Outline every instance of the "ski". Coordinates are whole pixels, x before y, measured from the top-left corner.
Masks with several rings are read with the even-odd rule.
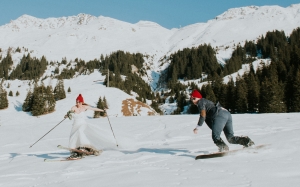
[[[86,155],[93,155],[98,156],[104,151],[102,150],[97,150],[97,152],[92,152],[82,151],[77,149],[73,149],[66,147],[65,147],[61,145],[56,146],[61,149],[63,149],[68,150],[72,152],[72,151],[75,152],[82,153]]]
[[[96,153],[92,152],[84,151],[76,149],[72,149],[67,147],[65,147],[61,145],[56,146],[61,149],[67,150],[71,152],[75,152],[79,153],[84,154],[87,156],[94,155],[96,156],[100,155],[102,152],[102,150],[99,150],[97,154],[97,155],[94,154]],[[74,159],[67,157],[69,158],[55,159],[44,159],[44,162],[56,162],[71,161],[81,160],[82,158],[86,158],[84,157]]]
[[[58,162],[69,161],[73,161],[80,160],[83,158],[77,159],[69,159],[65,158],[67,159],[44,159],[44,162]]]
[[[221,157],[228,155],[230,155],[241,151],[254,150],[260,149],[262,148],[266,148],[264,147],[269,146],[269,144],[265,144],[263,145],[253,146],[245,148],[233,150],[222,152],[218,152],[206,154],[196,156],[195,158],[196,160],[199,159],[205,159]]]
[[[61,149],[63,149],[68,150],[72,152],[76,152],[88,155],[93,155],[93,153],[92,152],[84,151],[76,149],[72,149],[67,147],[65,147],[61,145],[56,146]]]

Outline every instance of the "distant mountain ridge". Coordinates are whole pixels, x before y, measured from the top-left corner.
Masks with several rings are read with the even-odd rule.
[[[240,42],[242,46],[245,41],[256,40],[267,32],[275,30],[284,31],[287,36],[296,28],[300,26],[300,3],[284,8],[277,6],[265,6],[261,7],[253,6],[230,9],[217,17],[204,23],[197,23],[181,28],[167,29],[152,21],[140,21],[134,24],[102,16],[97,17],[86,14],[79,14],[75,16],[41,19],[26,15],[20,17],[0,27],[0,55],[2,60],[10,49],[12,58],[10,67],[6,68],[11,72],[16,69],[24,55],[38,58],[45,56],[49,63],[40,81],[53,86],[53,75],[76,66],[80,59],[87,61],[97,59],[99,63],[100,56],[110,55],[119,50],[131,53],[142,53],[140,62],[145,61],[141,65],[143,69],[141,75],[143,80],[149,84],[153,90],[159,90],[161,82],[160,78],[165,76],[166,71],[162,71],[169,66],[171,60],[167,57],[181,49],[197,47],[204,44],[210,44],[214,49],[210,47],[213,58],[216,50],[216,58],[219,63],[223,63],[231,57],[233,51]],[[103,83],[105,75],[98,72],[93,73],[81,74],[77,72],[76,76],[71,75],[71,79],[66,78],[66,85],[70,86],[75,81],[82,79],[88,91],[84,94],[94,94],[89,88],[94,89],[95,85],[91,86],[90,82],[100,81],[99,85]],[[21,97],[17,99],[20,104],[24,99],[24,92],[29,90],[30,82],[16,80],[6,80],[5,86],[15,92],[23,85]],[[137,93],[128,93],[118,99],[118,111],[121,111],[122,101],[137,96]],[[166,115],[172,113],[177,103],[164,103],[167,105],[161,107]],[[139,108],[135,108],[132,114],[142,115],[152,111],[151,106],[141,114],[139,112]],[[74,98],[83,89],[73,85],[72,90],[76,91]],[[255,61],[256,66],[262,61],[268,62],[268,58]],[[112,100],[124,91],[116,89],[118,94],[108,100]],[[198,79],[190,81],[199,84],[204,84]],[[123,64],[128,61],[123,59],[118,61]],[[142,99],[149,105],[151,100]],[[99,96],[94,96],[93,100],[97,100]],[[228,81],[229,77],[225,77],[224,81]],[[107,91],[106,87],[101,86],[102,89]],[[10,98],[11,103],[16,98]],[[248,68],[242,67],[244,72]],[[218,65],[215,59],[214,64]]]
[[[152,56],[150,65],[152,70],[159,71],[160,64],[159,59],[176,51],[185,48],[197,47],[201,44],[208,43],[214,47],[218,47],[219,52],[217,56],[220,61],[229,57],[228,48],[246,40],[256,40],[258,36],[264,35],[267,31],[278,30],[282,30],[289,34],[294,29],[300,26],[300,4],[295,4],[285,8],[278,6],[250,6],[230,9],[215,18],[204,23],[197,23],[180,28],[167,29],[154,22],[147,21],[143,21],[133,24],[107,17],[101,16],[97,17],[86,14],[79,14],[75,16],[41,19],[33,17],[28,15],[24,15],[9,23],[0,27],[0,46],[3,52],[10,47],[25,47],[34,52],[32,56],[41,57],[43,54],[49,60],[60,60],[65,57],[69,60],[71,59],[80,58],[84,60],[91,60],[95,58],[99,58],[101,54],[106,55],[118,50],[134,53],[138,52]]]

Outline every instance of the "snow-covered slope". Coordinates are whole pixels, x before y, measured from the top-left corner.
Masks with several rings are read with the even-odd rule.
[[[95,187],[102,186],[116,187],[125,186],[137,187],[144,186],[162,186],[166,187],[181,186],[202,186],[206,187],[231,186],[241,187],[246,186],[265,187],[263,186],[281,187],[286,185],[296,187],[300,184],[299,156],[300,152],[299,123],[300,117],[299,113],[279,114],[238,114],[233,116],[235,135],[248,135],[258,144],[271,144],[267,149],[246,151],[220,158],[194,161],[195,155],[216,151],[217,147],[212,142],[210,129],[205,125],[200,129],[198,135],[194,135],[192,131],[198,121],[198,115],[161,116],[145,117],[109,117],[120,148],[113,146],[107,149],[98,157],[91,156],[78,161],[60,162],[44,162],[44,159],[56,159],[65,158],[69,155],[68,151],[60,150],[55,147],[60,144],[67,145],[72,121],[65,121],[31,148],[28,147],[62,120],[64,110],[60,110],[50,115],[33,118],[23,112],[19,112],[17,109],[1,112],[0,140],[0,184],[5,187],[36,186],[62,187],[85,186]],[[111,136],[110,141],[115,144],[107,119],[96,119],[88,118],[89,123],[97,124]],[[73,104],[73,99],[58,104],[63,108]],[[237,149],[242,147],[238,145],[230,145],[230,149]],[[93,115],[89,113],[89,118]]]
[[[97,71],[88,75],[80,75],[75,78],[71,79],[64,79],[64,86],[66,93],[66,98],[62,100],[56,102],[55,112],[52,114],[48,114],[44,116],[40,116],[39,118],[43,118],[46,117],[45,120],[54,116],[57,116],[54,118],[59,118],[58,114],[61,116],[71,109],[71,107],[75,105],[75,100],[78,95],[82,94],[85,99],[84,101],[88,104],[92,106],[96,107],[99,97],[103,98],[105,96],[110,110],[109,115],[116,116],[130,116],[134,115],[138,116],[153,115],[158,115],[151,107],[147,106],[140,102],[136,100],[134,96],[126,94],[126,93],[116,88],[110,88],[103,85],[103,82],[105,78],[102,74]],[[31,117],[31,113],[27,113],[22,111],[22,105],[26,97],[28,90],[33,87],[33,82],[16,80],[10,81],[11,80],[6,80],[3,86],[7,93],[11,90],[14,96],[12,97],[8,96],[9,101],[9,105],[8,109],[0,110],[0,114],[1,120],[6,118],[10,118],[11,116],[6,114],[16,113],[20,115],[28,120],[34,119],[37,117]],[[122,111],[124,101],[131,99],[134,106],[130,107],[130,112]],[[54,89],[57,82],[57,79],[46,78],[48,79],[42,80],[45,86],[51,85]],[[71,89],[71,93],[66,92],[69,87]],[[16,95],[17,90],[21,94],[17,97]],[[8,84],[11,85],[7,88]],[[29,85],[30,82],[31,88]]]

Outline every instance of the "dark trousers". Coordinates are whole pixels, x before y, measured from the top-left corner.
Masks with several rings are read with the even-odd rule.
[[[233,128],[232,123],[232,117],[229,111],[225,110],[227,109],[219,108],[217,115],[212,119],[208,118],[207,117],[205,121],[206,123],[212,131],[212,138],[215,143],[222,138],[220,136],[222,131],[223,131],[229,143],[234,144],[238,144],[238,139],[241,137],[238,137],[234,136]]]

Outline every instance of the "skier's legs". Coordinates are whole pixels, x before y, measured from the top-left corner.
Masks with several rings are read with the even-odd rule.
[[[246,147],[253,145],[254,143],[249,137],[245,136],[234,136],[232,121],[232,117],[230,113],[226,109],[226,111],[228,114],[228,120],[226,124],[225,125],[223,130],[226,137],[229,143],[233,144],[237,144],[244,145]]]
[[[223,109],[225,114],[226,113],[227,113],[228,119],[225,125],[223,130],[226,137],[229,143],[234,144],[238,144],[236,143],[239,137],[234,136],[232,121],[232,117],[230,113],[230,112],[225,109]]]
[[[222,132],[224,127],[228,120],[228,116],[223,111],[219,110],[218,114],[213,121],[212,128],[212,138],[215,144],[219,147],[219,151],[221,152],[224,151],[228,151],[229,149],[229,148],[220,137],[221,133]]]
[[[220,140],[220,136],[222,131],[223,131],[224,127],[228,120],[228,115],[221,110],[218,113],[218,114],[214,119],[212,126],[212,138],[215,143],[216,143],[216,141]]]

